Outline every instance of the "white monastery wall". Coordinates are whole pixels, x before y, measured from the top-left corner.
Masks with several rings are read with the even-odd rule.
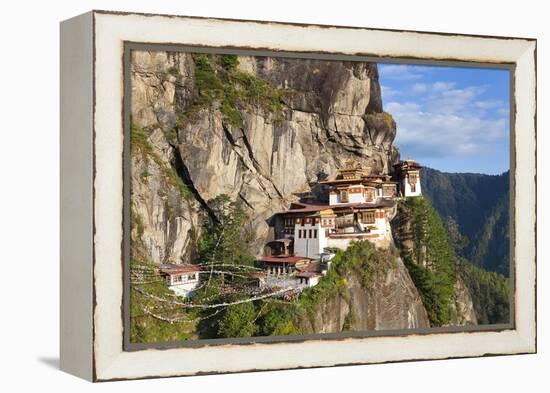
[[[319,224],[311,224],[295,225],[294,244],[294,251],[296,256],[308,258],[318,259],[323,251],[326,246],[327,248],[327,241],[324,228]],[[317,235],[315,238],[315,229],[317,231]],[[302,232],[302,236],[300,236],[300,229]]]
[[[416,187],[415,192],[413,192],[407,178],[404,178],[402,182],[402,188],[404,191],[403,195],[406,197],[422,196],[421,189],[421,187],[419,177],[416,183]]]

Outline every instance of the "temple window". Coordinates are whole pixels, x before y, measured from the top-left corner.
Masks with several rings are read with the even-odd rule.
[[[340,190],[340,198],[341,202],[348,202],[348,190]]]
[[[384,192],[384,196],[393,196],[395,194],[394,189],[394,187],[390,186],[384,186],[383,190]]]
[[[362,212],[362,221],[365,223],[369,223],[371,224],[375,222],[375,212],[373,211]]]
[[[369,189],[366,194],[366,197],[368,201],[372,201],[374,198],[374,194],[373,190]]]

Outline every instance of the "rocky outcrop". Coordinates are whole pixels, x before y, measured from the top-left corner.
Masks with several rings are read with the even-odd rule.
[[[376,65],[372,63],[257,57],[239,57],[238,71],[267,82],[272,88],[290,92],[282,96],[280,114],[260,105],[238,105],[242,124],[227,121],[222,100],[214,99],[211,104],[203,107],[197,106],[202,94],[196,83],[197,60],[188,53],[150,52],[133,51],[132,56],[132,123],[146,134],[154,153],[162,157],[192,192],[193,202],[183,199],[178,203],[173,196],[164,196],[160,206],[156,181],[149,177],[147,182],[139,175],[132,176],[133,195],[138,201],[132,208],[143,220],[143,234],[133,232],[134,240],[141,241],[155,262],[182,261],[192,254],[199,228],[191,229],[191,223],[197,223],[209,200],[222,193],[242,201],[248,207],[257,238],[257,253],[270,234],[267,222],[274,212],[281,210],[296,198],[294,194],[333,173],[350,157],[378,172],[388,172],[399,156],[392,144],[395,134],[395,124],[389,115],[383,113]],[[155,172],[154,161],[133,157],[133,172]],[[222,71],[219,57],[212,56],[209,61],[215,73]],[[178,240],[170,240],[177,234]]]
[[[344,292],[318,304],[314,311],[301,320],[301,328],[304,333],[332,333],[347,330],[356,331],[425,328],[430,326],[427,314],[417,290],[400,258],[398,258],[394,267],[375,277],[369,288],[365,288],[355,274],[350,273],[346,276],[347,288]]]
[[[453,311],[451,320],[448,325],[450,326],[471,325],[477,325],[478,322],[474,307],[473,301],[469,290],[462,279],[463,278],[458,277],[454,285],[454,290],[455,300],[453,306]]]
[[[197,204],[180,182],[173,168],[175,158],[173,150],[167,142],[161,129],[156,129],[151,134],[145,146],[139,145],[134,145],[131,161],[132,168],[131,179],[132,204],[131,208],[132,224],[132,251],[133,255],[143,260],[158,263],[169,261],[180,261],[192,258],[196,250],[195,243],[200,226],[198,221]],[[148,148],[149,154],[143,150]]]

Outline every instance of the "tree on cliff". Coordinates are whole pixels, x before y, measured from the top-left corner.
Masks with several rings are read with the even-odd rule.
[[[236,305],[229,307],[224,316],[219,323],[219,328],[218,333],[220,337],[230,338],[243,337],[249,337],[254,335],[258,332],[258,327],[255,323],[256,315],[256,311],[253,303],[249,302]]]
[[[250,254],[251,246],[254,242],[254,233],[250,227],[249,222],[249,217],[241,203],[234,201],[226,194],[221,194],[207,203],[216,219],[209,215],[205,216],[204,222],[203,235],[200,242],[200,254],[202,263],[207,265],[211,264],[222,265],[253,265],[254,261],[254,256]]]
[[[411,221],[411,238],[413,245],[412,249],[403,255],[405,263],[414,282],[419,291],[432,326],[441,326],[449,322],[452,316],[452,311],[451,307],[454,293],[454,285],[456,278],[456,256],[448,238],[446,229],[440,217],[426,198],[409,198],[400,207],[403,215],[409,216]]]

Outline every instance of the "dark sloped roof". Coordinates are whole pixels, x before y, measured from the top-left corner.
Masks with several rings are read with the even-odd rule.
[[[332,206],[325,204],[322,205],[318,204],[296,203],[295,202],[294,206],[302,206],[298,208],[292,208],[286,211],[277,213],[278,214],[302,213],[313,213],[318,212],[323,210],[327,210],[332,208]]]
[[[159,266],[159,268],[160,272],[171,275],[173,274],[177,274],[193,272],[199,272],[201,269],[201,267],[197,265],[187,264],[163,264]]]
[[[292,263],[290,264],[296,263],[302,261],[308,261],[309,259],[301,257],[291,256],[280,257],[276,256],[263,256],[258,259],[258,261],[269,263]]]

